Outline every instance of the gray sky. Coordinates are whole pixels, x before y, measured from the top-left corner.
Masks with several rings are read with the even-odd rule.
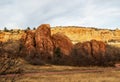
[[[10,28],[8,29],[15,28],[23,28],[23,29],[29,26],[30,28],[38,26],[43,23],[48,23],[52,25],[50,26],[86,26],[93,27],[106,28],[110,28],[114,29],[116,28],[120,28],[120,0],[0,0],[0,29],[2,29],[5,27]]]

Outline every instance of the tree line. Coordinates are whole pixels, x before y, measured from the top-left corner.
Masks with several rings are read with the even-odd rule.
[[[10,30],[6,27],[4,27],[4,32],[9,32],[14,30],[15,29],[10,29]],[[28,26],[25,30],[36,30],[35,26],[34,28],[33,26],[33,29],[32,29],[29,27]],[[20,30],[19,28],[18,30]]]

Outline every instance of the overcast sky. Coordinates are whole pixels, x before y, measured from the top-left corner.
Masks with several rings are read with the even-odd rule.
[[[15,28],[20,28],[24,29],[29,26],[30,27],[36,27],[43,23],[48,23],[52,25],[50,26],[87,26],[91,27],[108,28],[114,29],[116,28],[120,28],[120,0],[0,0],[0,29],[2,29],[5,27],[9,28],[10,29]]]

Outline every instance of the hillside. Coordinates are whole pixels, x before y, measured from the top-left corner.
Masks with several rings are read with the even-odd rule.
[[[66,26],[64,27],[53,27],[51,30],[52,34],[59,33],[57,32],[64,34],[70,38],[73,43],[80,42],[89,41],[93,39],[94,39],[106,42],[120,42],[120,30],[116,30],[100,29],[92,28],[80,27],[70,26]],[[19,31],[5,32],[0,32],[0,41],[4,42],[10,40],[19,40],[24,34],[25,36],[25,31],[21,31],[17,30]]]
[[[66,28],[62,27],[55,27],[57,28],[52,28],[52,32],[53,34],[59,32],[63,33],[69,37],[72,41],[73,42],[80,42],[89,41],[93,39],[94,39],[106,42],[111,41],[116,41],[117,42],[118,41],[119,43],[120,39],[120,30],[114,30],[100,29],[90,28],[76,27],[64,27]]]

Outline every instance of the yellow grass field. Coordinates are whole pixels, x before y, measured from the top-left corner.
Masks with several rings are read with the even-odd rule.
[[[93,66],[89,67],[80,67],[70,66],[50,65],[40,66],[32,65],[25,63],[25,65],[24,63],[22,67],[23,69],[23,73],[18,77],[17,77],[15,82],[120,82],[120,68],[118,67],[96,67],[98,66],[91,67]],[[7,81],[5,82],[9,82],[11,81]],[[11,74],[10,78],[12,76]]]
[[[28,65],[30,66],[26,66],[25,69],[27,71],[24,71],[29,73],[27,73],[22,75],[18,82],[120,82],[120,68],[112,67],[81,67],[65,66],[56,66],[52,65],[44,66],[36,66]]]
[[[34,75],[27,77],[25,77],[18,81],[19,82],[119,82],[120,80],[119,76],[120,78],[120,73],[118,72],[111,72],[107,73],[105,72],[103,73],[83,73],[71,74],[61,75],[63,74],[59,75],[60,74],[56,75],[58,74],[50,75],[41,75],[37,74],[39,75]]]

